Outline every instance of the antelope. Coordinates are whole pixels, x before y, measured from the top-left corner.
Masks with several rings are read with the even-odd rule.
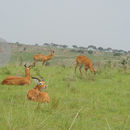
[[[5,85],[25,85],[25,84],[29,85],[30,83],[30,72],[31,66],[26,66],[26,64],[24,65],[25,69],[25,77],[13,76],[9,76],[2,81],[1,84],[3,85],[7,84]]]
[[[95,75],[96,73],[96,71],[94,69],[91,61],[88,57],[84,56],[80,55],[82,56],[77,56],[76,60],[75,73],[76,71],[76,70],[79,64],[80,64],[79,70],[82,75],[81,69],[84,64],[84,68],[87,73],[87,71],[89,68],[92,73],[93,71]]]
[[[52,58],[53,55],[54,57],[54,51],[51,51],[50,55],[46,55],[48,56],[40,54],[35,54],[33,57],[34,63],[33,61],[33,65],[34,67],[37,61],[43,62],[42,63],[43,66],[45,63],[46,62]]]
[[[37,81],[37,84],[34,89],[33,87],[32,89],[28,91],[27,96],[27,97],[29,100],[38,101],[43,103],[48,102],[49,104],[50,99],[48,93],[44,92],[41,92],[41,89],[43,89],[47,88],[43,79],[41,81],[39,78],[31,77]]]

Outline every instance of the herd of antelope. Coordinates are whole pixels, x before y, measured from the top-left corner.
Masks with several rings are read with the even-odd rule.
[[[25,77],[13,76],[9,76],[2,81],[1,84],[4,85],[29,85],[31,81],[30,79],[31,77],[30,76],[30,69],[33,67],[35,67],[37,61],[38,63],[38,61],[42,62],[42,66],[43,65],[54,56],[54,51],[51,51],[50,55],[49,55],[35,54],[33,57],[34,62],[33,63],[32,65],[28,66],[26,64],[24,65],[25,69]],[[49,104],[50,98],[49,96],[48,93],[40,91],[43,89],[47,88],[47,85],[46,87],[44,79],[43,77],[41,81],[39,78],[33,77],[32,78],[33,79],[35,79],[37,83],[37,84],[34,88],[30,89],[27,93],[27,97],[29,100],[43,102],[43,103],[48,102]],[[82,55],[78,56],[77,55],[76,60],[75,72],[76,74],[76,70],[79,65],[79,70],[82,75],[81,69],[83,65],[86,72],[88,69],[95,74],[96,72],[93,67],[91,60],[88,57],[84,56],[80,56]]]

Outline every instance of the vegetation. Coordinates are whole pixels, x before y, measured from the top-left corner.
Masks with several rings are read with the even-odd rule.
[[[94,52],[91,50],[89,50],[88,53],[91,54]]]
[[[114,53],[113,56],[120,56],[122,54],[120,53]]]
[[[130,65],[130,61],[127,59],[127,63],[122,60],[126,58],[126,55],[123,55],[115,57],[110,53],[95,54],[95,53],[89,55],[87,51],[84,50],[84,54],[82,55],[87,55],[91,59],[94,64],[94,67],[97,72],[96,75],[92,74],[89,70],[87,74],[84,71],[82,76],[78,70],[75,75],[74,73],[75,61],[75,56],[82,54],[79,52],[72,51],[68,48],[55,48],[55,57],[50,60],[48,66],[43,66],[39,64],[35,67],[31,69],[31,76],[37,77],[39,76],[43,76],[48,87],[46,90],[42,90],[49,94],[50,98],[50,104],[46,103],[34,102],[27,99],[27,91],[37,85],[31,78],[31,84],[23,86],[7,85],[1,85],[0,96],[0,104],[1,108],[0,115],[0,129],[3,130],[23,129],[28,130],[46,129],[47,130],[65,130],[69,129],[74,130],[97,130],[106,129],[129,130],[130,128],[130,124],[129,126],[130,118],[130,71],[129,67]],[[0,80],[2,80],[9,75],[24,75],[24,62],[28,62],[28,66],[33,61],[32,56],[36,53],[48,54],[47,47],[43,46],[42,48],[38,46],[30,47],[26,45],[26,51],[22,50],[25,46],[18,46],[17,50],[14,45],[11,50],[13,50],[11,60],[7,66],[0,69]],[[127,66],[127,71],[124,70],[124,65]],[[19,58],[22,57],[22,60]]]

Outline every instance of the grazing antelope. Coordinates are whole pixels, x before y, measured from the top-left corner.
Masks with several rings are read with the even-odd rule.
[[[46,56],[41,54],[36,54],[33,56],[34,62],[33,61],[33,65],[34,67],[37,61],[43,62],[42,63],[43,66],[45,63],[46,62],[52,58],[53,55],[54,57],[54,51],[51,51],[51,54]]]
[[[44,92],[41,92],[41,89],[43,89],[47,88],[43,79],[41,80],[37,78],[33,77],[31,77],[37,81],[37,84],[34,89],[33,87],[32,89],[28,91],[27,96],[28,99],[30,100],[37,101],[45,103],[45,102],[49,102],[50,100],[48,93]]]
[[[1,84],[3,85],[7,84],[5,85],[25,85],[25,84],[29,85],[30,83],[30,72],[31,66],[26,66],[26,64],[24,65],[25,69],[25,77],[11,76],[9,76],[2,81]]]
[[[80,65],[79,69],[81,74],[82,74],[81,69],[84,64],[84,68],[87,73],[87,71],[89,68],[92,73],[93,71],[95,75],[96,73],[96,72],[93,67],[92,64],[91,60],[87,57],[85,56],[80,55],[82,56],[77,56],[76,60],[75,73],[76,71],[76,70],[79,64],[80,64]]]

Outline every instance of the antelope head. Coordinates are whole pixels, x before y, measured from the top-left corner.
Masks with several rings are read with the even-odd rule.
[[[54,50],[51,50],[51,56],[54,56]]]
[[[47,87],[45,84],[44,78],[42,77],[41,81],[39,78],[33,77],[32,78],[33,80],[34,78],[37,83],[37,84],[36,88],[37,87],[40,89],[46,89]]]

